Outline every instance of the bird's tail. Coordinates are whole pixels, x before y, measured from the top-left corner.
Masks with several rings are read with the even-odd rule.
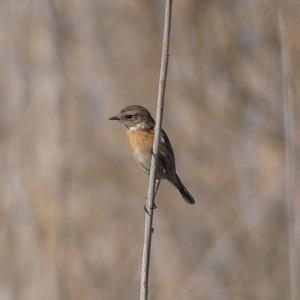
[[[194,204],[195,202],[194,198],[192,196],[189,192],[185,187],[178,176],[176,174],[170,181],[174,184],[181,194],[183,198],[186,202],[190,204]]]

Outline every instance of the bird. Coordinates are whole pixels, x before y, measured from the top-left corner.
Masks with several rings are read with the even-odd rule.
[[[127,135],[130,149],[134,157],[138,164],[145,173],[149,175],[153,150],[154,132],[155,122],[150,113],[145,107],[138,105],[130,105],[121,110],[118,115],[110,117],[109,120],[115,120],[121,122],[127,130]],[[160,141],[158,154],[156,157],[156,172],[155,176],[159,183],[161,179],[166,179],[176,187],[185,201],[190,204],[194,204],[195,200],[191,194],[186,188],[177,174],[176,171],[175,157],[171,143],[165,131],[161,129]]]

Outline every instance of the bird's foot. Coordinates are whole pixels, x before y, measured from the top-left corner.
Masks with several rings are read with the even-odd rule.
[[[154,202],[153,205],[150,209],[151,209],[151,214],[147,208],[146,203],[144,206],[144,210],[150,217],[152,212],[152,211],[157,208],[156,204]]]

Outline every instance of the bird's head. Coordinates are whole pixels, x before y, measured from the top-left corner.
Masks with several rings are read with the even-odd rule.
[[[120,111],[120,113],[116,116],[111,117],[109,120],[117,120],[124,124],[124,125],[127,129],[131,131],[142,130],[148,130],[154,128],[155,124],[155,123],[151,115],[147,109],[142,106],[136,105],[132,105],[126,107]]]

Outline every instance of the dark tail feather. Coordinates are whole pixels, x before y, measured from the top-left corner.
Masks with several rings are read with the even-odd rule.
[[[186,202],[190,204],[194,204],[195,202],[194,198],[192,196],[189,192],[185,187],[178,176],[177,175],[171,180],[170,180],[177,188],[181,194],[183,198]]]

